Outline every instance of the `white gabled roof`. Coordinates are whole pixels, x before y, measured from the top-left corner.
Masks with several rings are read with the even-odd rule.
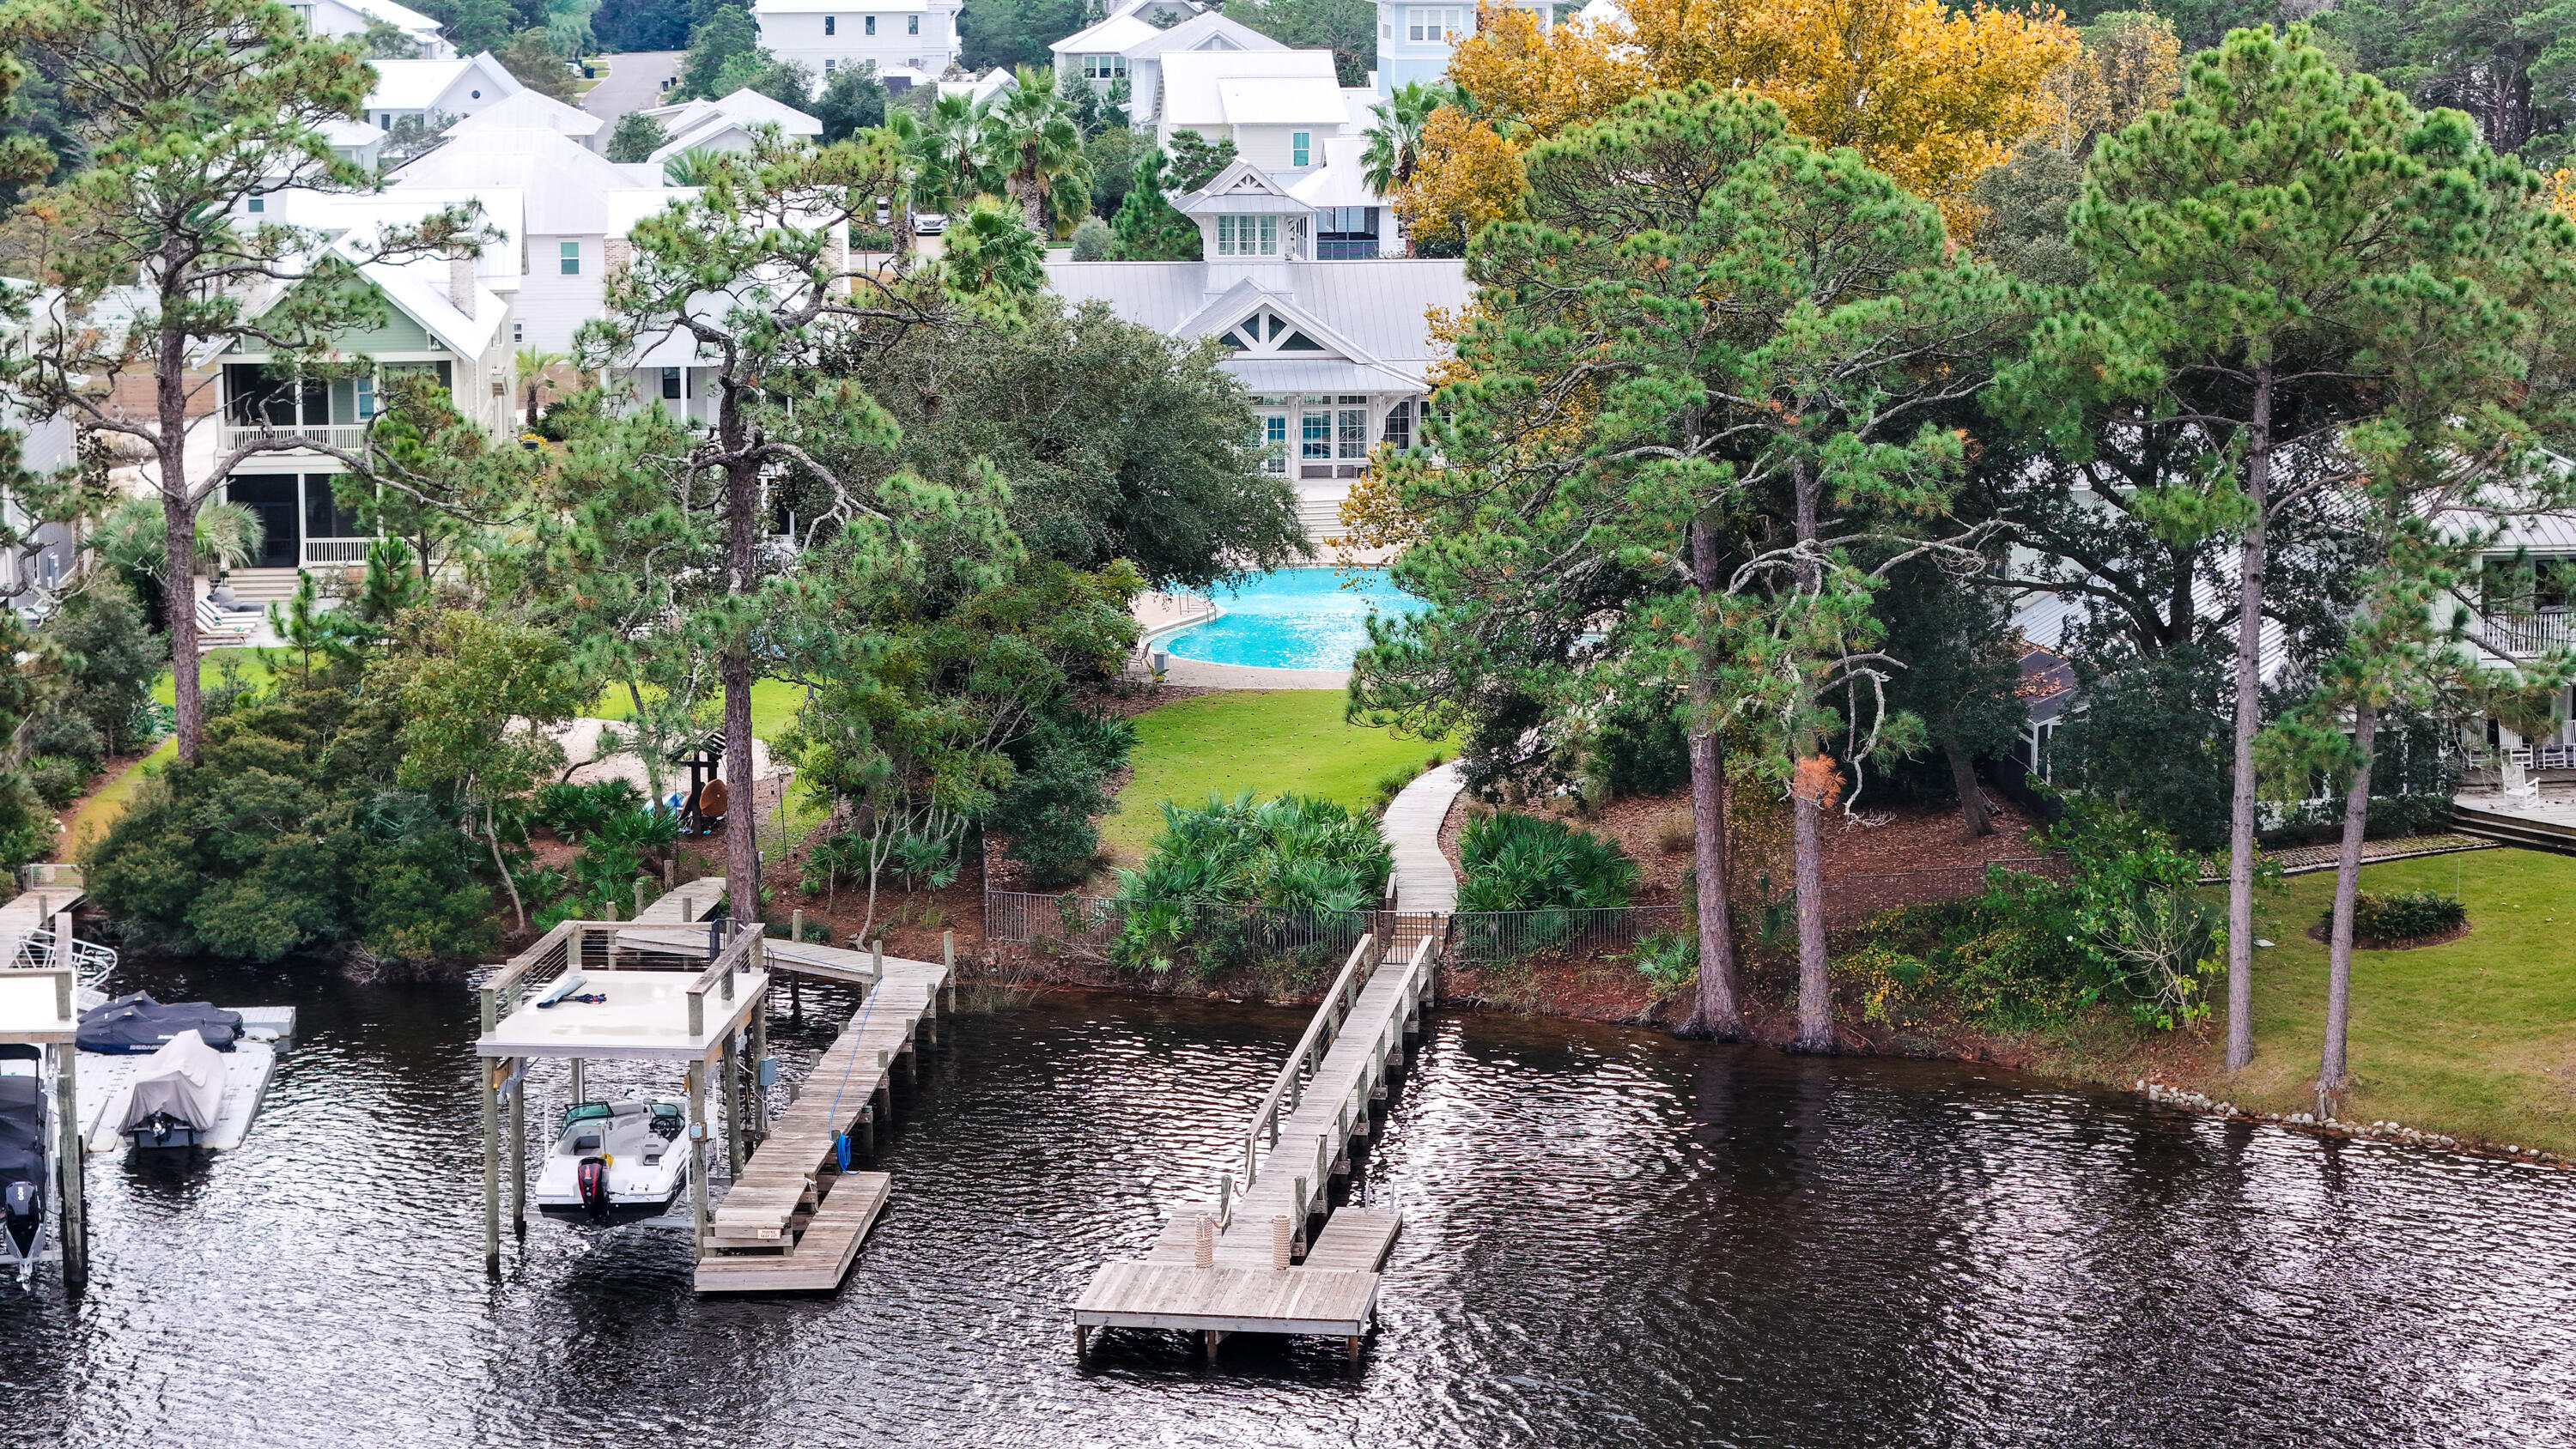
[[[1128,47],[1162,33],[1158,28],[1132,14],[1117,14],[1053,43],[1049,48],[1058,55],[1124,53]]]
[[[412,186],[396,190],[364,194],[294,193],[287,196],[286,220],[361,246],[376,246],[389,229],[418,225],[426,217],[448,207],[473,204],[479,207],[481,223],[499,235],[484,246],[477,260],[477,275],[494,291],[515,292],[521,283],[525,211],[523,193],[511,187],[436,188]]]
[[[1290,184],[1286,192],[1311,208],[1377,206],[1385,204],[1383,198],[1367,186],[1365,156],[1368,139],[1365,135],[1343,135],[1320,138],[1322,164]]]
[[[382,21],[396,28],[410,33],[436,35],[441,29],[441,23],[434,18],[389,0],[338,0],[348,8]]]
[[[445,258],[429,258],[399,264],[377,263],[361,267],[362,274],[382,289],[390,302],[416,320],[446,347],[464,357],[478,357],[493,344],[508,308],[504,300],[482,284],[475,315],[469,318],[454,303],[447,291],[449,268]]]
[[[1260,294],[1286,304],[1367,360],[1353,363],[1309,362],[1294,354],[1231,361],[1226,365],[1259,391],[1340,391],[1335,387],[1302,387],[1247,370],[1254,367],[1281,373],[1323,365],[1348,367],[1355,382],[1363,371],[1402,379],[1409,388],[1421,388],[1431,363],[1447,354],[1447,346],[1432,335],[1426,312],[1434,306],[1456,314],[1473,297],[1460,260],[1383,259],[1367,261],[1287,262],[1276,269],[1289,282],[1285,291]],[[1201,262],[1050,262],[1046,266],[1051,287],[1070,302],[1103,301],[1115,314],[1173,337],[1199,318],[1219,315],[1206,296],[1208,264]],[[1239,285],[1221,300],[1250,305],[1254,293]]]
[[[982,76],[962,81],[936,81],[942,96],[962,95],[979,104],[1004,90],[1017,88],[1017,78],[1010,69],[996,66]]]
[[[753,8],[755,16],[765,14],[858,13],[863,12],[898,13],[958,8],[940,0],[755,0]]]
[[[606,197],[612,192],[648,189],[660,197],[659,183],[646,188],[618,166],[561,133],[545,128],[453,127],[441,144],[395,169],[387,183],[397,191],[419,188],[472,191],[500,188],[515,189],[525,197],[527,231],[534,236],[622,235]]]
[[[586,139],[597,134],[605,126],[603,119],[532,89],[524,88],[458,122],[451,132],[468,128],[549,129],[571,137]]]
[[[1316,81],[1332,96],[1331,111],[1337,124],[1341,108],[1331,52],[1279,50],[1265,51],[1179,51],[1165,54],[1161,59],[1163,102],[1160,119],[1175,127],[1229,125],[1222,87],[1225,82],[1302,79]]]
[[[417,111],[429,109],[468,71],[477,71],[504,97],[524,88],[488,51],[472,57],[441,60],[378,60],[370,62],[377,73],[377,83],[364,104],[369,112],[384,110]]]
[[[1250,162],[1237,157],[1202,187],[1172,200],[1176,209],[1189,216],[1216,214],[1298,214],[1310,209],[1310,205],[1296,198],[1265,171]]]
[[[1119,54],[1132,60],[1190,50],[1279,51],[1287,49],[1283,43],[1213,11],[1195,15],[1170,27],[1161,29],[1132,11],[1116,14],[1049,46],[1057,55]]]
[[[650,108],[641,112],[662,122],[667,133],[675,137],[688,130],[699,128],[719,118],[743,125],[774,124],[789,136],[818,137],[823,127],[818,119],[746,87],[717,100],[693,100],[673,105]]]
[[[1220,80],[1216,87],[1223,120],[1228,125],[1305,125],[1338,129],[1348,122],[1341,93],[1331,78],[1297,77],[1256,77]]]

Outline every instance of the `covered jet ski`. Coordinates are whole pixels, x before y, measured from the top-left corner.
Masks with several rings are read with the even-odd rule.
[[[196,1029],[181,1031],[144,1063],[135,1077],[120,1130],[135,1147],[194,1147],[218,1124],[226,1082],[224,1059],[206,1044]]]
[[[26,1065],[26,1071],[0,1070],[0,1262],[17,1263],[25,1272],[37,1254],[43,1232],[51,1174],[49,1103],[41,1073],[42,1057],[38,1047],[12,1044],[0,1047],[0,1069]]]
[[[81,1014],[76,1043],[82,1052],[141,1055],[155,1053],[183,1032],[196,1031],[203,1044],[217,1051],[230,1051],[242,1032],[242,1017],[236,1012],[220,1009],[203,1002],[162,1004],[142,992],[114,999]]]

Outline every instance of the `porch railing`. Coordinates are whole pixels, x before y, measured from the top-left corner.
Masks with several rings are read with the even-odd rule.
[[[218,449],[228,450],[256,440],[268,439],[301,441],[354,452],[364,448],[368,424],[326,425],[224,425],[218,429]]]
[[[2478,624],[2479,639],[2493,651],[2510,658],[2532,658],[2555,649],[2576,648],[2576,617],[2563,610],[2547,610],[2533,615],[2481,617]]]
[[[338,565],[363,564],[374,540],[363,538],[306,538],[303,543],[303,564],[308,567]]]

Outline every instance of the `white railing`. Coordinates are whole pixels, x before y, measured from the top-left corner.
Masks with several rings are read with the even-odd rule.
[[[2535,657],[2555,649],[2576,648],[2576,619],[2566,610],[2545,610],[2537,614],[2517,616],[2485,616],[2478,621],[2478,633],[2482,642],[2497,653],[2514,658]]]
[[[303,545],[303,562],[305,566],[363,564],[374,540],[363,538],[307,538]]]
[[[112,948],[75,938],[70,941],[70,961],[66,963],[57,959],[60,939],[52,929],[42,927],[29,930],[21,940],[16,958],[9,963],[13,968],[37,970],[54,969],[69,963],[81,985],[95,988],[102,984],[118,963],[118,953]]]
[[[223,426],[218,429],[218,449],[226,451],[256,441],[296,441],[356,452],[364,448],[368,424]]]
[[[2501,755],[2526,770],[2576,769],[2576,745],[2543,745],[2538,747],[2520,746],[2502,751]],[[2499,754],[2490,748],[2478,747],[2463,751],[2466,762],[2473,768],[2485,768],[2498,764]]]
[[[1374,936],[1362,939],[1275,1081],[1256,1107],[1244,1134],[1240,1186],[1247,1190],[1275,1163],[1297,1172],[1300,1185],[1323,1183],[1352,1129],[1385,1078],[1387,1056],[1400,1045],[1411,1002],[1422,994],[1440,942],[1436,936],[1425,936],[1401,965],[1397,1007],[1376,1027],[1367,1058],[1369,1068],[1355,1077],[1345,1096],[1334,1104],[1333,1127],[1315,1134],[1311,1142],[1282,1139],[1282,1122],[1300,1110],[1308,1076],[1320,1070],[1339,1036],[1346,1015],[1386,962]],[[1220,1187],[1221,1197],[1231,1196],[1236,1180],[1231,1170]]]

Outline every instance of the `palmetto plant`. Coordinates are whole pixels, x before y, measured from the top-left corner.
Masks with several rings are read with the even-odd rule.
[[[997,93],[983,114],[983,129],[992,163],[1004,173],[1004,188],[1021,209],[1031,230],[1043,236],[1049,234],[1052,221],[1078,217],[1088,207],[1090,178],[1080,126],[1068,104],[1043,73],[1023,67],[1017,88]]]
[[[728,153],[711,147],[692,147],[664,161],[664,177],[669,184],[680,187],[694,187],[708,184],[725,161]]]
[[[160,578],[164,557],[161,509],[153,499],[128,498],[109,511],[95,540],[101,557],[118,570]],[[260,554],[265,532],[257,511],[243,504],[215,500],[200,506],[195,518],[196,556],[201,566],[216,573],[243,566]]]

